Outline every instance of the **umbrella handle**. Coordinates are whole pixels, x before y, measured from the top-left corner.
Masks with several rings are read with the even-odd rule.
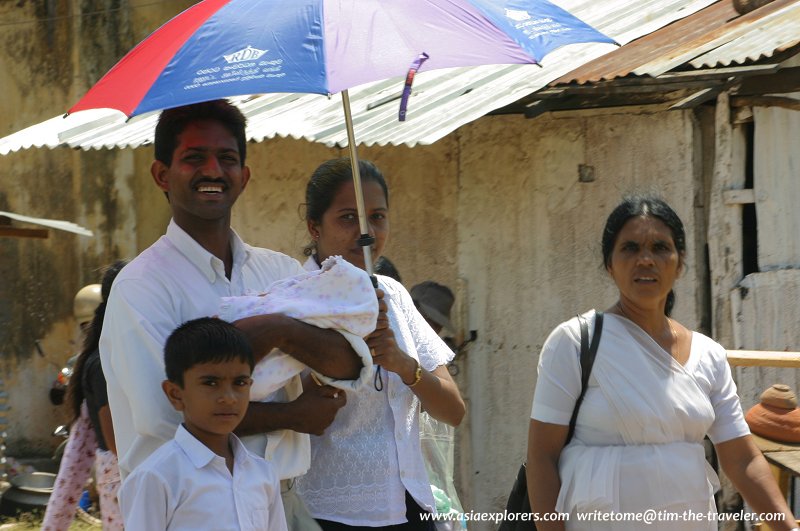
[[[375,365],[376,370],[373,384],[376,391],[382,391],[384,387],[383,382],[380,365]],[[370,279],[375,289],[379,288],[377,278],[374,273],[370,273]],[[368,249],[368,246],[363,248]]]

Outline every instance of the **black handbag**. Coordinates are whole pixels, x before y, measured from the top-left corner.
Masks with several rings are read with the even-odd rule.
[[[570,421],[568,433],[565,445],[569,443],[574,433],[577,416],[586,391],[588,386],[588,381],[596,355],[602,331],[603,319],[603,313],[598,311],[596,314],[594,330],[590,346],[589,341],[588,324],[585,318],[578,316],[581,332],[581,350],[580,354],[581,376],[581,392],[576,400]],[[507,517],[500,525],[497,531],[536,531],[536,524],[531,520],[522,520],[522,513],[532,513],[528,492],[525,462],[520,467],[507,502],[506,509],[507,515],[515,514],[515,516]]]

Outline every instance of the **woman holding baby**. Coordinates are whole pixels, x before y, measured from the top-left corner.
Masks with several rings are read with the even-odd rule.
[[[400,283],[388,277],[377,275],[379,291],[382,296],[377,328],[366,340],[376,366],[373,384],[347,393],[347,402],[324,435],[312,438],[312,463],[310,471],[298,482],[299,490],[311,513],[325,531],[362,529],[433,530],[433,522],[422,519],[421,514],[434,511],[434,500],[420,448],[418,416],[422,408],[437,419],[455,426],[461,422],[466,409],[459,390],[445,367],[454,354],[431,328],[416,309],[410,295]],[[306,222],[312,242],[307,248],[306,270],[316,270],[328,256],[338,255],[364,269],[364,255],[356,241],[360,235],[350,160],[336,159],[325,162],[315,171],[307,185],[306,200]],[[389,233],[388,189],[382,173],[370,162],[359,162],[370,234],[376,238],[372,248],[374,259],[380,257]]]

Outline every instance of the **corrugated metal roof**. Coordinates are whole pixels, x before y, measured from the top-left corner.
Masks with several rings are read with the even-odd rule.
[[[373,106],[378,102],[399,94],[403,84],[400,79],[370,84],[350,90],[356,137],[359,143],[369,145],[431,144],[459,127],[538,90],[577,67],[614,50],[613,46],[601,44],[567,46],[555,51],[544,59],[541,66],[531,65],[497,66],[422,72],[416,77],[406,122],[397,121],[398,101]],[[270,94],[244,100],[236,99],[249,119],[248,136],[256,141],[277,136],[300,138],[332,145],[346,146],[347,142],[339,96]],[[66,118],[57,117],[0,140],[0,155],[23,148],[65,145],[87,149],[110,147],[134,147],[151,142],[155,115],[145,115],[126,122],[121,114],[114,111],[88,111],[75,114]],[[714,0],[608,0],[601,2],[590,0],[557,0],[558,4],[623,44],[709,6]]]
[[[750,24],[749,31],[745,32],[722,45],[692,60],[690,64],[696,68],[741,64],[751,61],[767,58],[800,44],[800,1],[794,2]]]
[[[776,0],[745,15],[739,16],[730,0],[723,0],[684,19],[667,26],[583,66],[554,81],[552,85],[563,83],[590,83],[633,75],[655,77],[687,63],[696,68],[723,66],[771,56],[800,42],[800,0]]]

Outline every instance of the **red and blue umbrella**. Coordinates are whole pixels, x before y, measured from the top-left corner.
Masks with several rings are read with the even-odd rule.
[[[130,117],[147,112],[226,97],[266,93],[342,93],[362,234],[367,235],[347,89],[361,84],[406,75],[400,118],[404,119],[406,102],[416,70],[497,64],[533,64],[556,48],[572,43],[615,42],[561,8],[545,0],[204,0],[179,14],[144,40],[115,65],[69,112],[100,108],[117,109]],[[368,239],[364,239],[367,268],[371,267]]]
[[[539,62],[547,53],[563,45],[590,42],[614,42],[558,6],[544,0],[203,0],[175,17],[134,48],[95,85],[69,112],[93,108],[114,108],[131,117],[146,112],[230,96],[265,93],[303,93],[334,94],[367,82],[406,75],[411,65],[422,53],[428,56],[423,69],[499,64],[530,64]]]

